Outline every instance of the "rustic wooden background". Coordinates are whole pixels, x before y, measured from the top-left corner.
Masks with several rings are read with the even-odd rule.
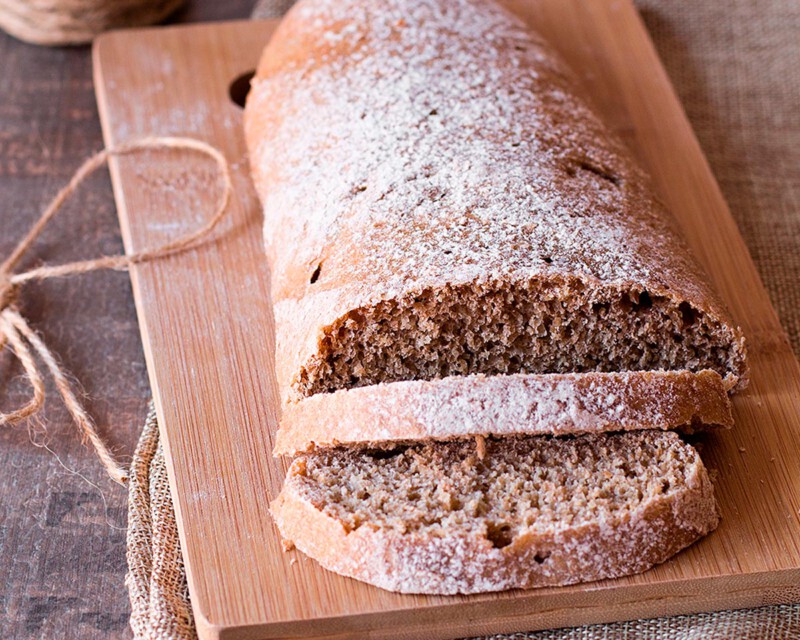
[[[124,585],[125,560],[126,491],[105,477],[91,451],[81,444],[74,427],[56,396],[51,395],[43,418],[48,433],[0,426],[0,634],[4,638],[81,638],[87,640],[132,637],[128,626],[129,606]],[[0,32],[0,256],[5,256],[86,156],[103,147],[93,88],[89,47],[47,49],[24,44]],[[88,406],[108,441],[124,460],[132,454],[144,418],[150,393],[128,276],[124,273],[100,273],[27,287],[20,300],[23,313],[84,387]],[[45,261],[65,261],[123,250],[108,175],[102,174],[90,180],[77,199],[53,222],[22,267]],[[248,17],[256,0],[194,0],[171,21],[183,23]],[[6,357],[0,360],[0,403],[5,409],[24,399],[27,390],[17,369]]]

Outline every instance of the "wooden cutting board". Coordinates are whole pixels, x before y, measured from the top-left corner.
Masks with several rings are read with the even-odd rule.
[[[250,182],[241,127],[242,112],[229,96],[230,83],[253,68],[276,23],[246,22],[120,32],[100,37],[94,51],[97,94],[106,143],[112,145],[151,135],[189,135],[218,146],[232,163],[236,193],[228,220],[214,242],[185,254],[134,268],[131,274],[151,381],[166,451],[194,611],[201,638],[344,637],[445,638],[798,601],[800,596],[800,369],[681,107],[630,0],[517,0],[513,6],[560,50],[580,76],[596,105],[653,174],[657,186],[750,342],[752,385],[734,400],[736,429],[708,437],[702,456],[717,472],[717,493],[723,518],[719,530],[670,561],[640,576],[569,587],[462,597],[400,596],[329,573],[297,552],[284,552],[268,512],[268,501],[279,492],[286,464],[270,457],[276,421],[276,384],[272,365],[274,340],[267,265],[261,248],[260,209]],[[217,189],[211,162],[186,152],[154,152],[112,160],[111,171],[127,251],[152,247],[197,227],[210,215]]]

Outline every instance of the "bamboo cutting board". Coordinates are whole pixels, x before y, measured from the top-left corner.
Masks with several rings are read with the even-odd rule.
[[[270,456],[276,420],[276,387],[272,363],[274,338],[266,262],[261,248],[260,209],[248,176],[239,107],[229,98],[230,83],[253,68],[276,23],[250,22],[120,32],[100,37],[93,50],[97,93],[106,144],[113,145],[151,135],[189,135],[218,146],[232,163],[236,193],[228,220],[213,242],[188,253],[133,268],[131,274],[150,376],[166,451],[194,611],[201,638],[344,637],[446,638],[785,602],[800,601],[800,368],[672,88],[630,0],[516,0],[513,7],[559,48],[582,79],[597,106],[652,173],[658,188],[749,340],[753,383],[734,401],[736,429],[707,437],[702,457],[718,472],[717,493],[723,518],[719,530],[670,561],[640,576],[569,587],[462,597],[401,596],[328,573],[297,552],[284,553],[266,505],[279,491],[286,465]],[[211,162],[185,152],[151,152],[112,160],[111,171],[127,251],[152,247],[198,227],[211,213],[217,187]]]

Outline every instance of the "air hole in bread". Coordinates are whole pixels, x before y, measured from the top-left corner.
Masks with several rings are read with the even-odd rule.
[[[309,280],[310,284],[315,284],[318,280],[320,276],[322,263],[319,263],[313,272]]]
[[[375,449],[368,452],[373,459],[382,460],[391,459],[403,454],[409,447],[401,446],[389,449]]]
[[[543,564],[551,556],[550,552],[544,551],[538,551],[534,556],[534,561],[538,564]]]
[[[651,297],[647,290],[642,290],[638,295],[638,299],[634,303],[634,310],[645,310],[651,308],[653,304],[652,298]]]
[[[487,538],[492,544],[494,548],[501,549],[511,544],[513,540],[513,536],[510,525],[505,523],[498,524],[492,523],[487,524]]]
[[[684,326],[688,327],[693,325],[697,319],[697,314],[695,310],[686,302],[682,302],[679,306]]]

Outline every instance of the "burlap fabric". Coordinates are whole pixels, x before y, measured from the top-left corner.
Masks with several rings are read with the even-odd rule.
[[[800,355],[800,111],[800,3],[795,0],[716,0],[708,3],[689,0],[635,0],[651,34],[780,315],[796,353]],[[128,551],[129,571],[128,580],[132,606],[131,625],[137,638],[191,639],[195,637],[174,515],[155,417],[151,412],[137,449],[130,487]],[[592,626],[501,637],[531,640],[759,640],[800,638],[800,605],[792,605]],[[280,15],[292,0],[265,0],[256,8],[254,15],[265,18]]]
[[[126,579],[132,610],[130,623],[136,639],[182,640],[196,637],[187,584],[163,451],[160,440],[154,407],[151,405],[131,466],[129,478],[129,501],[127,543],[128,572]]]

